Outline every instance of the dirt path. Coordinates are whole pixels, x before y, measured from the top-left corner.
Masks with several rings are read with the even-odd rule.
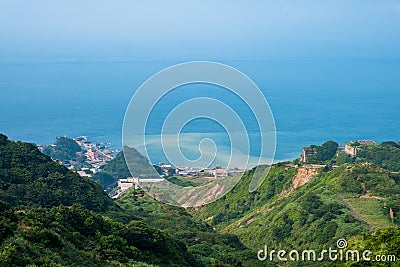
[[[355,217],[366,224],[369,229],[373,232],[377,231],[364,219],[356,212],[354,210],[342,197],[338,195],[339,200],[344,204]]]

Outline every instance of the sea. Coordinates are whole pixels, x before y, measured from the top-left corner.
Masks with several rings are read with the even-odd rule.
[[[322,143],[328,140],[333,140],[341,144],[351,140],[370,139],[379,142],[391,140],[400,142],[400,61],[393,59],[357,59],[297,60],[224,60],[218,62],[234,67],[245,74],[257,84],[269,105],[274,119],[276,130],[276,148],[274,162],[289,160],[299,157],[303,146]],[[137,88],[151,76],[167,67],[184,62],[171,60],[91,59],[68,59],[59,60],[39,60],[0,61],[0,132],[7,135],[10,139],[24,141],[45,145],[53,143],[56,136],[75,137],[85,135],[92,141],[111,143],[115,149],[122,149],[122,129],[126,110]],[[244,122],[250,135],[257,132],[254,116],[238,97],[216,86],[208,86],[191,84],[169,94],[159,101],[149,117],[146,133],[150,139],[160,135],[162,124],[171,110],[188,99],[199,97],[215,98],[233,108],[238,115]],[[199,157],[199,142],[204,139],[212,139],[212,146],[222,146],[220,152],[225,156],[231,152],[229,135],[221,124],[205,119],[197,119],[182,126],[182,151],[189,159]],[[139,151],[150,151],[152,163],[167,161],[159,148],[139,146]],[[253,154],[257,154],[260,142],[254,142],[252,146]]]

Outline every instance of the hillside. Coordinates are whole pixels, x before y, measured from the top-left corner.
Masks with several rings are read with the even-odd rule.
[[[54,207],[50,209],[39,208],[27,209],[12,209],[6,204],[0,201],[0,266],[25,266],[29,264],[35,264],[39,266],[153,266],[152,264],[164,266],[200,266],[188,252],[183,244],[167,235],[146,225],[142,221],[133,220],[126,224],[120,223],[110,218],[88,210],[80,205]]]
[[[389,228],[385,229],[382,229],[371,235],[359,235],[351,238],[348,244],[348,250],[352,249],[353,250],[364,251],[369,250],[373,252],[371,259],[375,261],[369,262],[349,262],[344,265],[348,267],[369,266],[399,266],[400,244],[400,228]],[[385,261],[377,262],[374,257],[374,255],[380,255],[380,260],[384,255]]]
[[[0,266],[25,266],[31,264],[39,266],[262,266],[254,256],[255,252],[246,248],[234,234],[218,234],[206,223],[194,218],[182,208],[168,206],[150,198],[140,190],[129,192],[115,203],[105,195],[100,186],[89,179],[83,178],[60,165],[38,151],[35,145],[20,142],[14,142],[1,135],[1,179],[2,191],[0,203]]]
[[[7,140],[6,136],[0,134],[0,266],[25,266],[31,264],[39,266],[275,266],[269,262],[257,261],[257,252],[266,245],[273,248],[296,249],[319,249],[334,246],[339,238],[344,238],[349,241],[349,248],[371,249],[375,253],[393,254],[398,258],[400,198],[400,175],[367,162],[343,163],[333,169],[332,162],[336,162],[341,155],[331,157],[331,144],[326,150],[323,145],[318,151],[324,151],[326,168],[297,162],[275,164],[260,187],[253,193],[248,192],[253,170],[248,171],[230,193],[211,204],[194,209],[185,209],[164,204],[153,199],[141,190],[132,189],[116,201],[112,201],[103,191],[101,187],[90,179],[83,178],[55,162],[38,150],[35,145]],[[127,168],[122,153],[117,161],[111,162],[103,168],[117,175],[126,175]],[[143,166],[150,167],[147,160],[136,151],[131,150],[133,156],[138,156],[138,174],[144,174]],[[362,266],[349,262],[347,266]],[[296,262],[287,266],[299,266]],[[334,266],[344,266],[340,262]]]
[[[210,225],[200,220],[195,218],[182,208],[161,203],[153,199],[140,190],[132,189],[116,201],[124,209],[130,212],[136,217],[141,219],[151,226],[157,229],[161,229],[175,238],[184,242],[187,247],[189,252],[200,262],[206,266],[269,266],[258,261],[255,256],[256,252],[243,245],[236,235],[230,234],[223,234],[215,232]]]
[[[0,136],[0,266],[158,266],[202,266],[187,250],[185,244],[169,235],[148,225],[133,214],[124,211],[105,194],[99,185],[88,179],[83,178],[64,167],[54,162],[47,156],[39,152],[35,145],[21,142],[9,141],[5,135]]]
[[[124,147],[124,152],[119,152],[115,158],[110,161],[105,165],[101,167],[101,172],[93,175],[93,179],[99,183],[103,188],[109,191],[115,187],[118,179],[123,179],[129,177],[137,177],[146,178],[153,177],[154,175],[158,176],[155,170],[146,157],[142,155],[134,148]],[[131,165],[129,170],[125,160],[125,156],[127,156]],[[132,172],[131,174],[130,169]]]
[[[76,153],[81,151],[81,147],[73,140],[66,137],[57,137],[57,138],[54,144],[52,145],[45,146],[43,149],[43,153],[49,156],[53,159],[57,159],[61,161],[76,160],[77,160],[77,156]]]
[[[254,250],[263,248],[264,244],[277,248],[294,249],[308,249],[332,246],[340,238],[348,239],[363,234],[368,236],[373,230],[388,227],[398,227],[400,222],[397,215],[391,222],[389,215],[389,209],[393,210],[395,215],[400,212],[400,176],[370,164],[360,163],[358,164],[344,164],[334,170],[312,169],[305,171],[305,167],[296,168],[288,164],[280,164],[274,165],[263,183],[257,191],[249,193],[248,188],[251,178],[252,171],[243,177],[234,189],[221,199],[202,207],[190,211],[195,217],[208,222],[220,232],[234,234],[238,236],[246,246]],[[346,200],[352,205],[350,210],[341,200]]]
[[[220,233],[237,235],[243,244],[253,250],[257,250],[265,244],[288,248],[315,248],[332,245],[340,238],[350,239],[362,235],[369,235],[376,230],[389,227],[397,227],[399,220],[397,215],[391,221],[389,214],[391,208],[396,215],[400,212],[399,190],[400,176],[380,167],[367,163],[361,158],[352,158],[337,152],[337,143],[329,141],[320,146],[314,146],[320,156],[311,158],[312,163],[327,165],[319,168],[306,164],[295,167],[298,161],[277,164],[272,167],[264,182],[257,191],[250,193],[248,191],[252,171],[246,174],[234,189],[221,199],[208,205],[195,209],[189,209],[190,213],[199,220],[208,223]],[[134,194],[123,198],[117,201],[127,208],[135,211],[136,216],[140,216],[150,224],[157,227],[168,225],[167,229],[172,229],[171,233],[181,238],[179,229],[172,227],[179,224],[169,217],[170,209],[164,216],[160,216],[161,212],[153,212],[160,209],[155,203],[150,204]],[[333,168],[335,164],[341,166]]]
[[[139,153],[135,148],[124,146],[124,152],[120,152],[115,158],[102,167],[103,171],[111,175],[116,179],[131,177],[143,177],[145,178],[150,176],[148,175],[152,175],[156,172],[153,167],[149,162],[147,158]],[[128,166],[132,169],[132,173],[130,173],[126,163],[125,157],[127,157],[132,166]]]
[[[35,145],[27,143],[10,141],[6,136],[0,134],[0,200],[4,201],[15,207],[20,205],[31,206],[38,206],[48,208],[59,205],[65,205],[80,204],[89,209],[96,211],[102,211],[119,208],[112,201],[103,191],[101,187],[90,179],[84,178],[51,160],[51,158],[41,153]]]
[[[358,140],[364,144],[361,144],[357,141],[348,143],[346,144],[357,149],[357,153],[354,155],[350,155],[338,147],[337,143],[333,141],[328,141],[320,146],[314,145],[305,148],[313,152],[310,156],[307,157],[307,163],[314,163],[319,164],[323,163],[329,165],[327,166],[340,165],[346,163],[357,163],[368,162],[387,170],[394,172],[400,171],[400,142],[389,141],[378,144],[370,140],[368,141]]]
[[[357,158],[361,161],[366,161],[374,164],[391,171],[396,172],[400,172],[400,143],[392,142],[384,142],[379,145],[360,146],[362,147],[361,153],[357,154]]]

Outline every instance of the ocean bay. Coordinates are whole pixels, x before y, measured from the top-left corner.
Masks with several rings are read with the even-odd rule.
[[[329,139],[342,143],[346,141],[360,139],[372,139],[379,142],[389,140],[399,141],[398,130],[400,126],[398,100],[400,96],[398,73],[400,69],[400,61],[376,60],[322,60],[220,61],[238,69],[253,79],[265,95],[274,116],[277,132],[277,141],[276,160],[292,159],[298,157],[302,146],[315,143],[319,144]],[[0,63],[0,89],[2,102],[0,112],[8,115],[0,117],[0,129],[12,139],[23,140],[39,144],[51,144],[57,135],[66,135],[70,137],[85,135],[94,141],[109,142],[116,148],[122,147],[121,134],[125,110],[136,88],[154,73],[179,62],[175,61],[133,61],[88,60],[74,61],[61,60],[57,61],[7,62]],[[192,134],[208,132],[222,134],[218,127],[204,127],[194,124],[184,131]],[[192,144],[192,152],[196,153],[197,144]],[[214,98],[226,97],[222,94],[214,94]],[[245,119],[252,120],[245,115]]]

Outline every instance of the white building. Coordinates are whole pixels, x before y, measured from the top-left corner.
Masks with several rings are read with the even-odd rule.
[[[118,189],[116,193],[112,198],[117,198],[125,193],[129,188],[133,187],[136,189],[140,188],[140,183],[142,182],[146,183],[145,182],[153,183],[165,181],[166,180],[162,178],[148,179],[140,179],[137,177],[128,177],[130,178],[123,179],[119,179],[118,182]]]
[[[118,190],[123,191],[123,192],[132,187],[133,186],[134,186],[136,190],[139,186],[139,178],[137,177],[132,177],[124,179],[119,179],[118,182]]]

